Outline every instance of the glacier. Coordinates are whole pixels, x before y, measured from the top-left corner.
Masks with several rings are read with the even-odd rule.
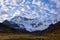
[[[48,25],[54,24],[60,21],[60,1],[58,0],[0,0],[0,23],[4,23],[6,25],[10,26],[10,27],[18,30],[21,29],[25,29],[25,30],[30,32],[37,31],[42,31],[48,28],[50,26]]]

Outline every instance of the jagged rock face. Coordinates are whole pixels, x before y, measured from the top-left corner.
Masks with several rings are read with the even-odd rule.
[[[10,26],[15,29],[26,29],[27,31],[29,31],[29,32],[38,31],[39,30],[39,31],[42,31],[48,28],[50,24],[54,24],[60,21],[60,1],[59,0],[2,0],[0,1],[0,22],[3,22],[4,24],[7,24],[7,25],[13,25],[13,26]],[[7,21],[5,22],[5,20],[8,20],[8,22]],[[15,27],[12,27],[15,26]],[[19,25],[17,26],[17,25]],[[7,24],[8,23],[8,24]],[[15,24],[15,25],[14,25]],[[17,26],[17,27],[16,26]],[[18,27],[19,26],[19,27]]]

